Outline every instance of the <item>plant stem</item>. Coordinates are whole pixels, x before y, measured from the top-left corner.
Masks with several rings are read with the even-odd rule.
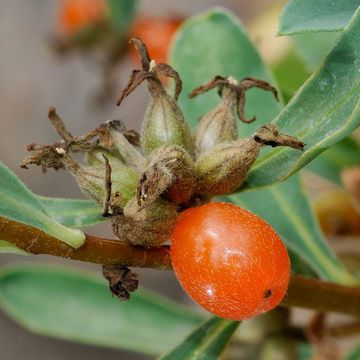
[[[282,306],[290,307],[297,306],[316,310],[322,312],[328,312],[328,311],[360,316],[360,286],[353,287],[340,285],[324,281],[296,275],[293,275],[291,279],[286,297],[282,302]]]
[[[135,247],[124,241],[105,239],[87,235],[84,245],[77,250],[38,229],[0,216],[0,239],[5,240],[32,254],[44,254],[105,265],[115,264],[133,267],[141,267],[157,269],[171,269],[169,246],[165,245],[152,248]],[[287,295],[280,305],[287,307],[302,307],[324,312],[337,312],[360,317],[360,286],[354,287],[344,286],[320,280],[312,279],[297,275],[292,275]]]
[[[125,266],[150,268],[159,269],[171,269],[169,246],[163,246],[149,249],[133,246],[124,241],[105,239],[87,235],[84,245],[77,249],[73,248],[53,237],[36,228],[6,218],[0,217],[0,239],[5,240],[30,253],[35,254],[44,254],[76,260],[105,265],[116,264],[122,264]]]

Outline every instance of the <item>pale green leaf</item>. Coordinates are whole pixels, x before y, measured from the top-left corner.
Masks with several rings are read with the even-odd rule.
[[[0,216],[2,216],[19,222],[30,225],[43,231],[75,248],[81,247],[85,239],[84,233],[79,230],[71,229],[61,224],[50,217],[42,206],[38,199],[7,167],[0,163]]]
[[[360,4],[360,0],[289,0],[282,12],[280,16],[279,27],[279,35],[291,35],[306,32],[329,31],[337,31],[343,29],[344,27],[349,21]]]
[[[264,186],[279,181],[283,180],[300,169],[325,150],[343,139],[360,125],[360,41],[360,10],[358,10],[354,17],[345,29],[337,43],[318,70],[308,79],[304,85],[276,118],[273,122],[284,132],[297,137],[304,141],[306,145],[304,152],[297,151],[289,148],[265,149],[251,170],[243,187],[251,188]]]
[[[91,200],[73,199],[54,198],[39,196],[37,198],[45,210],[52,218],[65,226],[78,228],[91,226],[109,220],[108,218],[101,216],[101,209],[98,204]]]
[[[294,45],[295,50],[306,65],[308,70],[312,71],[316,68],[329,52],[334,45],[338,38],[339,38],[342,33],[336,32],[326,33],[307,33],[295,35],[291,37],[291,40]]]
[[[175,348],[167,354],[159,358],[159,359],[163,360],[218,360],[239,324],[239,322],[222,319],[214,317],[203,324]]]
[[[153,355],[157,355],[169,350],[185,337],[204,317],[167,299],[144,290],[139,290],[134,293],[130,301],[123,302],[112,296],[104,279],[91,274],[51,267],[41,266],[32,267],[28,266],[4,268],[0,274],[0,306],[4,311],[21,325],[33,332],[58,338],[101,346],[125,349]]]

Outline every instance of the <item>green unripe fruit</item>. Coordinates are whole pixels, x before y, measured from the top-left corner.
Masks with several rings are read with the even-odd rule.
[[[181,110],[178,106],[176,100],[166,93],[158,79],[148,79],[149,86],[148,87],[151,94],[151,99],[146,109],[141,132],[141,143],[144,151],[148,154],[163,146],[170,145],[176,145],[184,147],[188,151],[192,152],[191,136],[189,127],[185,120]]]
[[[199,157],[196,163],[197,173],[198,178],[197,193],[204,195],[218,195],[231,193],[241,185],[245,178],[250,168],[256,159],[260,151],[261,145],[251,138],[246,140],[240,140],[227,143],[223,143],[216,146]]]
[[[196,152],[198,155],[207,151],[220,143],[229,142],[237,139],[237,128],[235,115],[234,113],[235,97],[231,90],[227,88],[219,105],[218,105],[202,117],[197,127],[194,139]]]

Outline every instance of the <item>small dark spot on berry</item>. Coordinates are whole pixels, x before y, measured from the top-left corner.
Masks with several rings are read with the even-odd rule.
[[[264,298],[269,298],[272,294],[272,290],[270,289],[266,289],[268,290],[265,290],[264,294]]]

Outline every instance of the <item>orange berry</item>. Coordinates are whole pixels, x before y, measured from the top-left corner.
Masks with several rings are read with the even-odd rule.
[[[107,10],[107,4],[106,0],[62,0],[60,8],[58,15],[58,26],[60,34],[70,36],[81,30],[87,26],[93,24],[102,20],[106,16]]]
[[[182,21],[181,19],[154,17],[144,17],[144,16],[137,19],[134,24],[132,32],[132,37],[137,37],[142,39],[142,40],[147,46],[151,59],[154,59],[158,63],[167,63],[168,54],[172,38]],[[135,61],[138,62],[138,56],[133,50],[131,53]]]
[[[188,209],[180,214],[172,236],[171,256],[173,268],[178,279],[183,288],[192,299],[210,312],[220,317],[235,320],[247,319],[268,311],[277,306],[283,298],[287,290],[290,276],[290,261],[285,247],[278,235],[269,224],[253,213],[229,203],[211,203]]]

